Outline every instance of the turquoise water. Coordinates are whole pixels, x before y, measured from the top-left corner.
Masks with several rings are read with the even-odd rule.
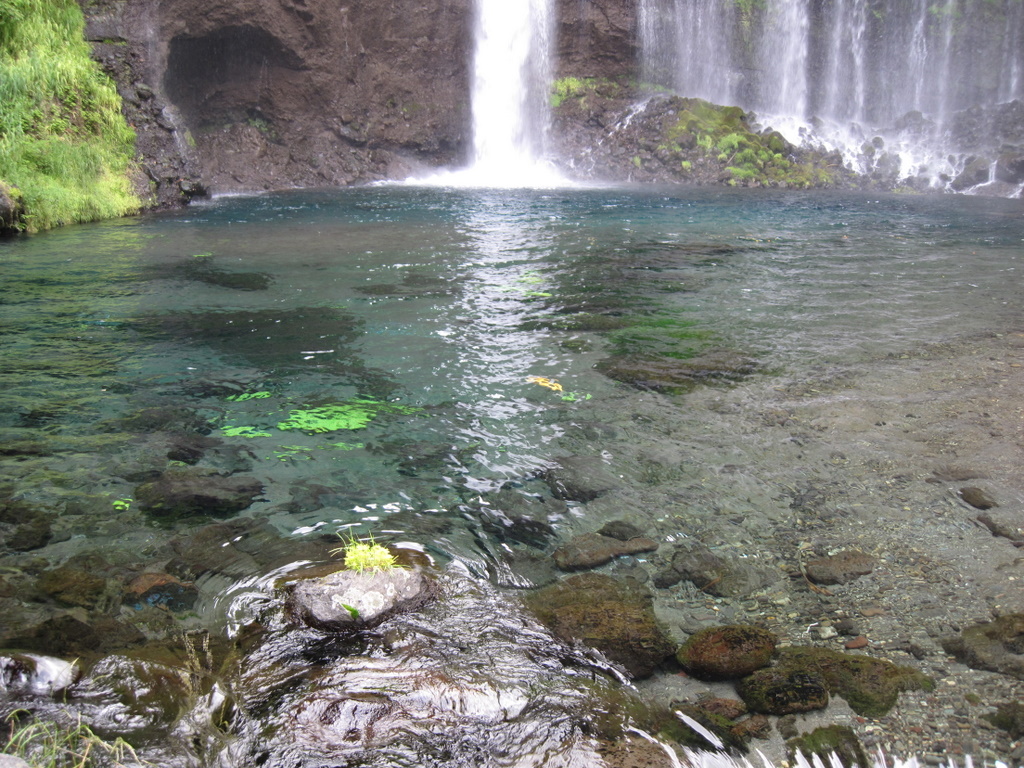
[[[124,464],[137,436],[123,420],[146,408],[185,408],[212,436],[242,448],[269,489],[250,514],[269,516],[282,532],[333,521],[353,522],[368,504],[440,510],[511,481],[525,483],[558,454],[564,412],[599,414],[602,396],[620,386],[593,370],[608,354],[688,355],[708,346],[731,349],[776,372],[870,356],[1005,324],[1020,310],[1019,273],[1024,234],[1019,201],[674,190],[452,191],[381,187],[225,198],[184,211],[62,230],[0,243],[0,321],[3,325],[3,440],[45,442],[59,452],[28,474],[21,456],[4,458],[4,473],[19,497],[57,506],[80,494],[132,498]],[[295,411],[361,399],[377,402],[365,428],[308,434],[278,427]],[[329,503],[294,502],[293,495],[312,480],[331,489]],[[584,313],[628,326],[605,332],[573,321]],[[557,381],[561,392],[527,381],[531,376]]]
[[[0,242],[0,464],[4,536],[25,522],[8,510],[45,518],[46,537],[0,551],[4,639],[69,607],[39,596],[31,580],[69,559],[102,558],[108,583],[126,583],[141,571],[165,572],[195,582],[199,597],[189,610],[154,618],[117,593],[73,609],[139,624],[151,639],[170,638],[186,627],[236,635],[266,601],[266,586],[288,564],[313,558],[304,546],[349,528],[390,541],[411,541],[442,563],[459,561],[462,573],[521,588],[555,578],[549,552],[569,536],[617,517],[634,520],[658,541],[671,542],[681,526],[665,510],[694,518],[707,508],[727,546],[750,544],[750,533],[780,525],[805,462],[831,463],[798,442],[747,432],[722,432],[711,405],[691,409],[687,392],[761,382],[785,384],[820,379],[827,370],[864,370],[931,345],[1020,329],[1024,221],[1020,200],[661,188],[499,192],[373,187],[219,199],[181,211],[66,229]],[[241,513],[163,513],[146,507],[138,490],[162,473],[192,471],[255,479],[265,490]],[[613,502],[584,504],[556,500],[544,472],[571,453],[600,457],[623,484]],[[539,524],[505,538],[502,515]],[[666,385],[649,372],[667,368],[696,374]],[[145,740],[168,726],[148,721],[134,735]],[[771,409],[751,390],[748,407]]]

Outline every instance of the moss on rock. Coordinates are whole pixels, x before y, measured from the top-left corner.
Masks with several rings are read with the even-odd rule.
[[[794,702],[808,697],[788,693],[784,681],[788,680],[797,688],[819,682],[831,693],[843,697],[856,713],[866,717],[879,717],[885,715],[896,702],[899,693],[908,690],[932,690],[933,682],[917,670],[870,657],[843,653],[821,648],[786,648],[779,652],[777,665],[769,669],[760,670],[742,681],[738,689],[743,700],[755,711],[778,714],[807,710],[784,708],[792,698]]]

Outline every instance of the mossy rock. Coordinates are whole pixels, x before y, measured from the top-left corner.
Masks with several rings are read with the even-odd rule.
[[[998,705],[996,712],[985,716],[986,720],[1007,733],[1014,739],[1020,739],[1024,734],[1024,702],[1014,701]]]
[[[737,692],[751,710],[765,714],[782,715],[806,712],[825,708],[829,702],[828,687],[820,675],[786,667],[776,666],[758,670],[740,681],[737,685]]]
[[[693,676],[703,680],[725,680],[743,677],[769,664],[775,650],[776,638],[771,632],[760,627],[743,625],[704,628],[693,635],[677,650],[676,658],[686,671]]]
[[[857,714],[867,717],[880,717],[886,714],[896,702],[900,692],[910,690],[930,690],[935,686],[931,680],[920,672],[909,667],[899,666],[887,661],[820,648],[786,648],[779,652],[777,665],[768,670],[761,670],[740,682],[739,693],[751,709],[772,714],[785,714],[773,708],[771,699],[764,696],[768,679],[788,676],[794,679],[820,680],[831,694],[842,696]]]
[[[649,676],[661,662],[672,654],[673,646],[654,615],[651,597],[639,583],[629,579],[618,579],[604,575],[588,573],[570,577],[535,593],[527,599],[527,605],[556,636],[569,643],[579,642],[599,650],[611,660],[622,665],[634,679]]]
[[[834,753],[845,767],[852,768],[855,764],[865,768],[873,764],[868,758],[859,740],[851,728],[839,725],[831,725],[826,727],[820,727],[800,737],[787,741],[786,746],[790,760],[796,760],[797,753],[801,753],[807,758],[819,757],[827,764]]]

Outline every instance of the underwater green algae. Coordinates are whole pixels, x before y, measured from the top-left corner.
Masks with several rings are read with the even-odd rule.
[[[344,403],[330,404],[314,408],[292,410],[289,414],[289,418],[276,424],[279,430],[297,430],[310,434],[316,434],[344,430],[354,430],[364,428],[381,413],[413,414],[421,410],[415,407],[392,404],[369,399],[356,399]]]

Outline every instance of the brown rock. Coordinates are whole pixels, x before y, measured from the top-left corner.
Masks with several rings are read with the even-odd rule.
[[[989,493],[980,488],[972,486],[966,486],[959,489],[958,494],[966,503],[980,510],[986,510],[1000,506]]]
[[[619,556],[654,551],[659,547],[658,543],[649,538],[638,537],[624,541],[595,533],[587,533],[573,538],[565,545],[557,549],[553,556],[558,568],[565,571],[572,571],[594,568],[609,562]]]
[[[857,550],[845,550],[835,555],[810,561],[806,565],[807,576],[814,582],[818,584],[844,584],[857,578],[872,573],[875,561],[873,557]]]
[[[703,629],[691,636],[677,651],[676,658],[688,673],[702,680],[725,680],[743,677],[769,664],[776,646],[776,637],[770,632],[757,626],[731,625]]]
[[[568,577],[562,581],[534,593],[527,600],[529,606],[543,623],[558,637],[569,643],[580,642],[599,650],[611,660],[621,665],[635,678],[648,677],[661,662],[671,655],[673,646],[658,623],[653,611],[651,597],[641,585],[629,579],[618,579],[599,574],[588,573]]]

